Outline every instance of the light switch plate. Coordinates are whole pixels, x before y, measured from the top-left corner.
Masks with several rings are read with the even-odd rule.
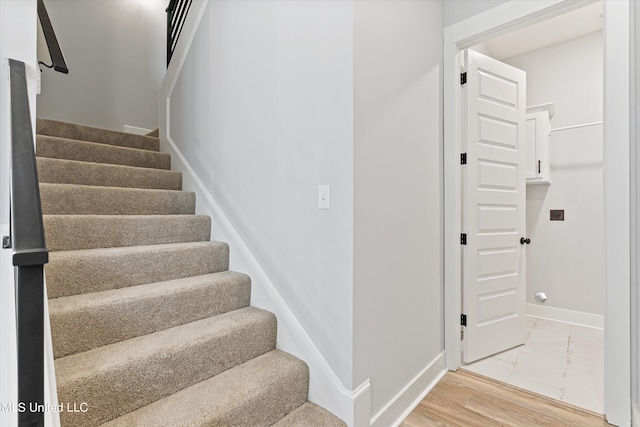
[[[328,185],[319,185],[318,188],[318,209],[330,209],[330,186]]]

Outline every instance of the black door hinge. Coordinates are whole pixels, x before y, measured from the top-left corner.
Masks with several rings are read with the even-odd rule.
[[[462,165],[466,165],[467,163],[467,153],[461,153],[460,158],[460,164]]]
[[[460,79],[461,85],[463,85],[467,83],[467,72],[463,72],[462,74],[461,72]]]
[[[10,236],[3,236],[2,243],[2,248],[4,249],[8,249],[12,248],[11,240]]]
[[[461,314],[461,326],[467,326],[467,316],[465,314]]]
[[[467,237],[466,233],[461,233],[460,238],[460,244],[462,245],[466,245],[467,243]]]

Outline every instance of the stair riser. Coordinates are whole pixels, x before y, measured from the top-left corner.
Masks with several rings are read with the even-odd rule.
[[[159,140],[156,138],[119,132],[62,122],[38,118],[36,128],[38,134],[54,136],[71,139],[88,141],[112,145],[155,151],[159,151]]]
[[[81,186],[61,184],[40,184],[40,190],[42,210],[44,215],[179,215],[195,213],[195,193],[189,192],[158,190],[126,189],[122,188]]]
[[[171,165],[171,158],[169,154],[114,146],[68,139],[38,135],[36,146],[36,156],[41,157],[100,163],[121,165],[150,168],[162,169],[169,170]]]
[[[176,426],[180,425],[197,426],[268,426],[296,408],[307,400],[309,374],[307,366],[303,362],[288,354],[275,350],[205,381],[108,423],[103,427],[160,426]]]
[[[106,368],[98,367],[98,371],[85,376],[79,376],[68,382],[65,378],[70,366],[65,363],[66,358],[56,360],[56,369],[58,380],[58,397],[60,402],[88,402],[89,411],[85,413],[61,413],[61,423],[66,427],[97,425],[139,408],[213,376],[217,374],[274,349],[276,336],[276,320],[272,313],[264,312],[259,319],[237,324],[220,334],[212,334],[177,348],[168,348],[152,355],[112,364]]]
[[[188,242],[206,241],[210,239],[211,219],[207,216],[184,215],[168,216],[132,216],[110,215],[101,216],[87,215],[44,215],[45,236],[48,250],[53,251],[104,248]]]
[[[176,190],[182,190],[182,176],[180,172],[157,169],[142,168],[107,164],[38,157],[37,161],[39,182],[115,187]]]
[[[262,394],[258,393],[251,395],[237,403],[231,410],[223,412],[217,417],[213,417],[202,425],[209,426],[250,426],[271,425],[304,403],[307,399],[308,393],[309,373],[305,364],[294,372],[286,376],[275,379]]]
[[[229,262],[229,249],[227,244],[218,242],[210,242],[201,244],[193,244],[185,246],[175,245],[148,246],[129,248],[117,248],[98,250],[51,252],[49,263],[45,266],[48,292],[49,298],[53,298],[107,290],[201,275],[228,270]]]
[[[329,427],[347,427],[345,423],[323,408],[312,403],[307,402],[285,417],[271,426],[274,427],[314,427],[318,426]]]
[[[248,306],[250,301],[250,281],[249,276],[228,272],[215,275],[208,275],[184,280],[189,285],[182,285],[181,281],[174,281],[138,286],[117,291],[109,291],[98,294],[84,295],[50,300],[49,307],[54,348],[54,356],[57,358],[93,349],[105,345],[170,328]]]

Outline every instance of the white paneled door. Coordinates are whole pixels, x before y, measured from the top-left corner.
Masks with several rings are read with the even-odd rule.
[[[525,333],[525,260],[527,240],[525,215],[526,103],[525,95],[526,75],[523,71],[468,49],[466,53],[466,82],[462,86],[463,119],[461,145],[466,156],[466,164],[461,165],[463,190],[462,211],[462,244],[463,313],[466,318],[463,342],[463,361],[468,363],[524,343]]]

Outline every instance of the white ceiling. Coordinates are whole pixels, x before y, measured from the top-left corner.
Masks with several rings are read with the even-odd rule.
[[[603,7],[602,0],[584,7],[506,34],[498,36],[483,43],[478,50],[482,51],[499,60],[517,55],[594,32],[602,29],[602,11]]]

